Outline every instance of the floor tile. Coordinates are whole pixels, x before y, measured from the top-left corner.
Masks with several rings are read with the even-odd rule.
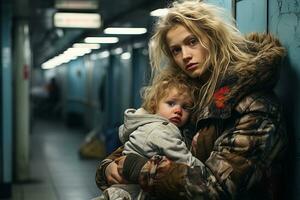
[[[30,140],[30,180],[23,183],[17,183],[13,185],[13,195],[12,200],[88,200],[100,195],[101,193],[95,183],[95,173],[98,160],[81,160],[78,154],[78,150],[86,134],[85,131],[78,129],[70,129],[58,122],[42,121],[36,121],[34,124]]]

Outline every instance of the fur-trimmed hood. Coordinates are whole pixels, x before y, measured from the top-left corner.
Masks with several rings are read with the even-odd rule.
[[[241,62],[229,67],[228,71],[214,94],[214,102],[200,113],[200,118],[206,118],[210,117],[225,118],[229,117],[233,108],[239,101],[244,96],[252,92],[265,90],[270,91],[274,88],[279,78],[280,65],[285,55],[285,50],[282,46],[277,38],[269,34],[251,33],[245,37],[250,41],[248,47],[248,53],[254,56],[247,62]]]

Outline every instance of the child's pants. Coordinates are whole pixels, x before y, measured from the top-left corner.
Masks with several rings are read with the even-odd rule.
[[[115,184],[103,191],[103,194],[99,200],[140,200],[144,200],[146,199],[146,195],[145,194],[142,190],[139,185],[135,184]]]

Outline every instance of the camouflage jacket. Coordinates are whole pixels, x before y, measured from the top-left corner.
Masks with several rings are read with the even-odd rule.
[[[214,102],[200,113],[198,113],[201,119],[197,125],[197,133],[192,136],[191,151],[205,165],[192,168],[180,163],[175,163],[162,156],[154,156],[150,160],[126,157],[123,168],[123,175],[131,181],[138,182],[144,190],[149,192],[156,199],[278,199],[278,192],[280,188],[280,174],[282,169],[283,157],[287,143],[287,137],[281,112],[281,106],[272,90],[277,81],[278,67],[284,54],[284,50],[277,39],[269,35],[252,34],[247,38],[253,41],[249,46],[249,50],[255,57],[246,63],[238,63],[228,72],[216,91],[214,95]],[[106,187],[105,179],[103,172],[108,163],[120,156],[120,149],[99,164],[96,175],[96,184],[102,189]],[[134,172],[134,176],[128,172]]]

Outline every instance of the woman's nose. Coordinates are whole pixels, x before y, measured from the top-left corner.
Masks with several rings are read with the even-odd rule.
[[[192,57],[191,53],[190,52],[187,47],[182,47],[182,57],[184,61],[187,61],[191,59]]]

